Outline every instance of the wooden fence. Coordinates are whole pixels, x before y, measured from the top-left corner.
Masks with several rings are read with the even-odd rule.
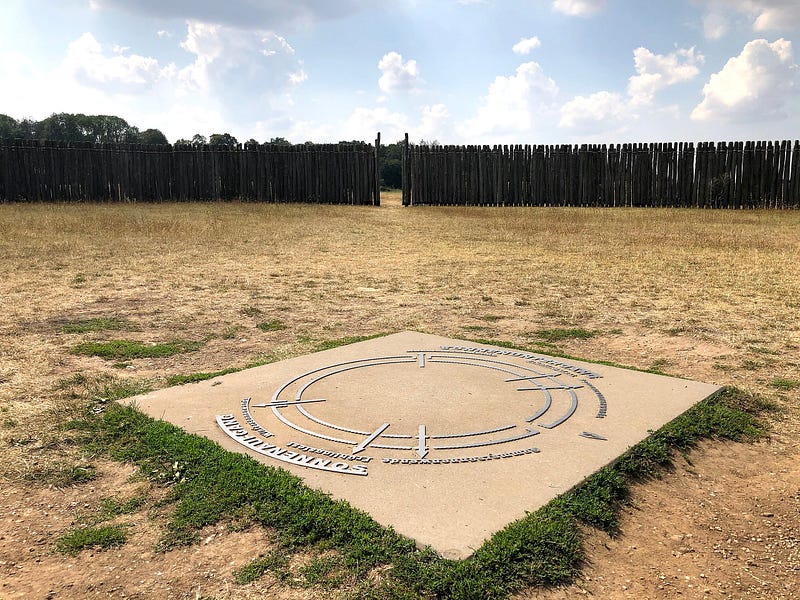
[[[378,138],[376,144],[272,145],[237,147],[213,146],[170,146],[76,143],[72,144],[19,140],[0,142],[0,201],[186,201],[231,200],[372,205],[379,205],[379,185],[377,157]]]
[[[674,143],[606,145],[508,146],[409,146],[407,135],[403,158],[403,204],[519,206],[610,206],[800,209],[800,142],[792,142]]]

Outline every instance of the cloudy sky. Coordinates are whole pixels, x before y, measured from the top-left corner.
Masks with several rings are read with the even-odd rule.
[[[443,143],[548,143],[794,139],[800,135],[800,4],[796,0],[69,0],[3,0],[0,9],[0,114],[41,119],[56,111],[119,115],[140,128],[159,127],[171,141],[196,134],[231,132],[240,140],[284,137],[293,142],[371,139],[381,130],[384,141],[395,141],[408,131],[413,141],[436,139]]]

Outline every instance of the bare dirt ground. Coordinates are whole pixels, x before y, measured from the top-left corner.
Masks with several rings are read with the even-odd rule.
[[[132,467],[82,455],[59,426],[77,410],[62,383],[76,374],[130,378],[163,386],[170,375],[239,367],[266,357],[279,359],[307,352],[321,340],[411,329],[453,337],[497,339],[531,347],[540,329],[579,328],[596,332],[593,338],[557,342],[558,351],[750,390],[780,404],[769,439],[753,445],[707,442],[681,459],[663,478],[636,486],[618,537],[587,530],[585,574],[569,588],[523,590],[518,598],[745,598],[792,598],[800,596],[800,391],[784,383],[800,381],[800,213],[657,210],[400,208],[393,194],[381,208],[227,204],[87,206],[0,205],[0,598],[314,598],[347,595],[265,577],[252,585],[235,585],[233,571],[271,548],[271,532],[260,529],[209,528],[199,545],[163,553],[156,549],[166,518],[153,502],[112,522],[126,524],[131,539],[118,549],[68,556],[54,550],[60,536],[99,513],[103,498],[128,499],[146,490],[151,498],[163,492],[138,479]],[[179,338],[205,342],[200,350],[161,359],[137,359],[121,364],[69,352],[77,342],[120,338],[156,343]],[[64,323],[95,317],[121,317],[136,325],[136,331],[62,333]],[[81,485],[59,486],[55,475],[76,465],[94,464],[98,477]],[[286,329],[264,332],[256,324],[278,319]]]

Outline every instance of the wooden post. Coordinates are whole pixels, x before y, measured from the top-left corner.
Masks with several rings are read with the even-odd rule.
[[[411,183],[412,179],[411,174],[411,168],[409,152],[409,134],[405,133],[404,143],[402,155],[401,177],[402,195],[402,205],[407,206],[411,205]]]

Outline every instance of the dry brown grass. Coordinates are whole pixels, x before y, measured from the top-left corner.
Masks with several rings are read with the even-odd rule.
[[[239,367],[268,356],[282,358],[310,351],[320,340],[409,329],[455,337],[494,338],[525,346],[534,343],[536,330],[568,327],[599,331],[592,339],[559,342],[558,351],[645,368],[657,365],[669,373],[721,384],[735,384],[782,402],[789,410],[777,418],[777,430],[796,435],[798,390],[780,390],[770,384],[776,379],[800,380],[800,212],[749,212],[637,209],[564,209],[400,208],[395,194],[380,208],[238,204],[94,205],[0,205],[0,476],[17,480],[81,460],[55,426],[77,408],[58,382],[77,373],[150,379],[157,387],[170,375]],[[118,337],[156,343],[178,338],[206,341],[200,351],[162,359],[138,359],[125,366],[69,353],[76,342]],[[119,317],[134,323],[136,331],[75,334],[60,332],[65,322],[95,317]],[[286,329],[262,332],[257,324],[278,320]]]
[[[130,319],[140,330],[124,336],[150,342],[178,339],[210,339],[202,351],[170,359],[137,361],[121,374],[151,377],[244,365],[266,355],[288,356],[308,350],[316,340],[407,329],[453,336],[492,337],[526,345],[537,328],[575,327],[602,331],[605,335],[563,347],[580,355],[648,367],[654,359],[677,375],[696,376],[699,372],[718,383],[738,382],[771,394],[768,384],[774,377],[798,378],[797,356],[800,342],[800,213],[630,209],[561,209],[399,208],[393,196],[384,208],[237,204],[99,205],[0,205],[0,400],[12,419],[48,406],[56,380],[74,373],[121,372],[102,360],[74,357],[67,350],[79,340],[108,338],[110,334],[62,334],[59,326],[66,321],[103,315]],[[688,371],[669,367],[679,359],[669,352],[694,344],[709,344],[721,352],[708,358]],[[623,349],[660,336],[658,355],[642,357]],[[288,326],[283,331],[261,332],[254,325],[276,319]]]

